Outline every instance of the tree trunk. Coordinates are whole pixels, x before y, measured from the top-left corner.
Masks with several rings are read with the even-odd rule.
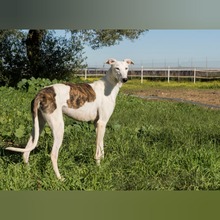
[[[39,77],[40,71],[41,55],[41,51],[40,49],[43,38],[45,36],[46,32],[45,30],[29,30],[26,41],[27,55],[27,56],[29,60],[32,73],[35,78]]]

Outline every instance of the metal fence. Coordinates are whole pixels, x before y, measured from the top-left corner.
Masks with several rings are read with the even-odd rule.
[[[129,70],[128,75],[129,78],[139,78],[142,84],[144,79],[166,79],[169,83],[171,79],[180,81],[182,79],[187,79],[193,81],[195,84],[197,80],[219,80],[220,78],[220,68],[173,68],[169,67],[163,68],[148,68],[140,67],[142,68],[137,68]],[[89,68],[81,70],[80,70],[77,75],[83,77],[87,80],[87,77],[100,77],[104,75],[105,75],[108,70],[109,69],[103,68]]]

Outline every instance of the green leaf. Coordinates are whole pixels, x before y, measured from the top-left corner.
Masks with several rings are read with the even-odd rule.
[[[16,137],[18,138],[22,138],[23,137],[25,133],[25,129],[24,125],[20,125],[18,129],[16,129],[15,134]]]

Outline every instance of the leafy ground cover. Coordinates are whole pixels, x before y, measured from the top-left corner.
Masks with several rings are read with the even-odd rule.
[[[34,81],[30,82],[23,81],[20,85],[19,89],[0,87],[0,190],[7,190],[112,190],[220,190],[220,111],[183,103],[158,101],[154,102],[144,100],[126,95],[122,91],[118,97],[116,108],[107,126],[105,138],[105,158],[100,167],[96,166],[93,158],[95,150],[95,131],[92,123],[82,123],[65,117],[65,135],[58,162],[61,173],[65,178],[64,183],[57,180],[53,171],[50,159],[50,152],[52,144],[51,130],[47,126],[41,135],[38,148],[31,153],[29,166],[24,165],[20,153],[9,152],[3,149],[7,146],[25,146],[29,136],[32,125],[30,111],[30,103],[35,94],[36,83],[41,87],[49,81]],[[137,88],[136,82],[132,80],[123,89],[123,91]],[[146,82],[141,89],[150,88],[151,84]],[[158,88],[165,86],[170,88],[173,86],[159,83]],[[213,87],[218,88],[215,82],[206,89]]]

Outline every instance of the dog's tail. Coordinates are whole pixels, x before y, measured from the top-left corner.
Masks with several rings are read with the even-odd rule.
[[[27,145],[29,145],[28,147],[24,148],[7,147],[6,150],[8,150],[18,152],[28,152],[33,150],[37,145],[37,144],[39,137],[39,124],[38,111],[40,104],[41,101],[40,96],[36,96],[35,99],[33,99],[31,103],[31,107],[33,123],[33,130],[31,139],[28,143]]]

